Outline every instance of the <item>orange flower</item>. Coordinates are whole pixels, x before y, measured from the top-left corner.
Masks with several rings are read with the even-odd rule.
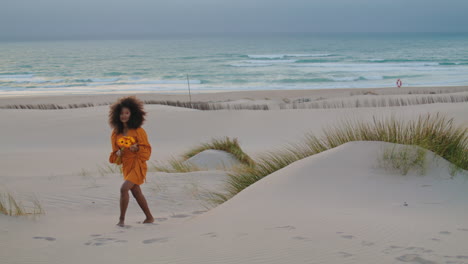
[[[123,137],[119,139],[117,143],[119,147],[122,147],[120,148],[124,147],[126,141],[124,137]]]
[[[123,152],[125,148],[130,148],[133,144],[137,143],[136,142],[135,138],[129,136],[125,136],[118,139],[117,144],[120,148],[121,154],[124,154],[121,152]],[[116,163],[119,164],[121,163],[121,156],[118,156],[117,159]]]
[[[124,144],[124,147],[129,148],[130,148],[131,144],[132,145],[131,141],[127,139]]]
[[[136,141],[133,137],[127,136],[123,136],[125,137],[121,137],[117,142],[118,146],[122,148],[120,149],[123,150],[123,148],[128,148],[135,143],[136,143]]]

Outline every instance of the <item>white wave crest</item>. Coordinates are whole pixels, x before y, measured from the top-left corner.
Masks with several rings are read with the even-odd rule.
[[[259,64],[243,63],[238,63],[236,64],[229,64],[229,66],[236,67],[264,67],[271,66],[274,64]]]
[[[356,81],[360,79],[360,77],[332,77],[331,79],[334,81]]]
[[[383,76],[375,75],[371,76],[364,76],[363,78],[367,80],[383,80],[384,78]]]
[[[297,67],[305,67],[328,68],[344,68],[365,69],[377,69],[396,68],[394,69],[403,68],[413,68],[422,67],[435,66],[439,66],[439,62],[412,62],[408,63],[383,63],[379,64],[367,63],[300,63],[292,66]]]
[[[32,74],[20,74],[16,75],[0,75],[0,79],[17,79],[28,78],[32,78],[35,76]]]
[[[367,76],[363,76],[337,77],[333,77],[331,78],[333,81],[340,82],[359,81],[372,80],[383,80],[384,78],[383,76],[377,75],[369,75]]]
[[[129,82],[124,83],[126,84],[187,84],[187,80],[141,80],[143,81]],[[189,80],[190,84],[200,84],[202,83],[201,80],[191,79]]]
[[[92,78],[88,79],[91,80],[93,82],[115,82],[119,80],[119,78]]]
[[[254,59],[283,59],[287,57],[327,57],[332,55],[327,53],[325,54],[273,54],[255,55],[247,55],[249,58]]]
[[[270,55],[248,55],[249,58],[256,59],[281,59],[285,57],[285,55],[283,54],[274,54]]]
[[[286,54],[285,57],[327,57],[332,56],[332,54]]]
[[[295,60],[273,60],[275,61],[267,60],[250,60],[246,61],[242,61],[245,63],[258,64],[272,64],[289,63],[294,63],[297,61]]]

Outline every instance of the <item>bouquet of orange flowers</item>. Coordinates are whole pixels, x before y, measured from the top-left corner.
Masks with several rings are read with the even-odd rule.
[[[136,141],[133,137],[127,136],[123,136],[125,137],[121,137],[117,142],[117,143],[120,148],[121,154],[123,150],[124,151],[125,148],[130,148],[134,143],[135,145]],[[120,164],[121,162],[121,156],[118,156],[116,163],[116,164]]]

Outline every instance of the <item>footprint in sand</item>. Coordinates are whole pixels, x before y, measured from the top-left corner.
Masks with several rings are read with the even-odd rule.
[[[202,234],[201,236],[204,236],[213,237],[211,238],[216,237],[218,236],[217,233],[213,232],[209,232],[209,233]]]
[[[404,250],[413,251],[413,253],[431,253],[434,251],[430,249],[421,248],[423,247],[406,247],[408,248],[404,248],[406,249]]]
[[[353,254],[345,252],[338,252],[337,254],[342,257],[345,258],[353,256]]]
[[[99,238],[93,239],[94,241],[103,242],[112,241],[117,239],[113,238],[108,238],[102,237],[104,238]]]
[[[438,238],[431,238],[430,240],[434,241],[439,242],[442,240]]]
[[[468,256],[465,256],[460,255],[456,256],[444,256],[444,258],[452,259],[454,260],[448,260],[444,263],[449,264],[464,264],[468,263],[468,262],[467,262],[463,260],[468,260]]]
[[[393,253],[402,251],[404,248],[405,247],[396,246],[392,245],[392,246],[385,248],[382,252],[386,254],[391,254]]]
[[[407,247],[393,246],[389,246],[391,247],[387,247],[384,251],[383,249],[383,253],[391,254],[392,253],[407,251],[410,251],[408,255],[418,255],[415,253],[431,253],[434,251],[430,249],[426,249],[422,247]]]
[[[57,238],[49,237],[33,237],[33,239],[41,239],[49,241],[55,241],[56,239]]]
[[[102,236],[99,234],[91,235],[91,236],[95,237],[97,237],[83,244],[88,246],[92,245],[93,246],[99,246],[106,245],[106,244],[118,242],[118,243],[127,242],[126,240],[117,240],[116,238],[104,237],[99,237]]]
[[[367,241],[361,241],[361,245],[366,246],[371,246],[375,245],[375,243]]]
[[[169,241],[169,238],[167,237],[163,237],[161,238],[156,238],[145,240],[144,240],[141,242],[145,244],[160,243],[164,243]]]
[[[449,235],[452,233],[448,231],[442,231],[440,232],[439,233],[439,234],[448,235]]]
[[[101,234],[92,234],[89,236],[94,237],[98,237],[103,235]]]
[[[347,239],[352,239],[355,237],[352,235],[343,235],[340,237]]]
[[[468,228],[459,228],[456,230],[463,231],[467,231],[468,233]]]
[[[305,241],[309,241],[312,240],[307,237],[297,236],[291,238],[295,240]]]
[[[197,215],[202,214],[208,211],[202,211],[204,210],[200,211],[194,211],[191,213]]]
[[[160,218],[155,218],[156,221],[161,222],[169,220],[167,219],[169,218],[162,217]]]
[[[183,214],[177,214],[175,215],[170,216],[173,218],[185,218],[190,216],[191,215]]]
[[[297,229],[293,226],[288,225],[286,226],[280,226],[275,228],[277,229],[281,229],[291,231],[289,230],[293,230]]]
[[[141,221],[136,222],[139,224],[142,224],[146,226],[156,225],[160,225],[156,223],[144,223]]]
[[[437,264],[437,262],[436,262],[422,258],[420,255],[416,254],[407,254],[397,257],[396,259],[402,262],[416,263],[419,264]]]

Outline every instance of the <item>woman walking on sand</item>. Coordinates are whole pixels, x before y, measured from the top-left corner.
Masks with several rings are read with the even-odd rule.
[[[122,164],[122,169],[124,181],[120,189],[120,217],[117,225],[122,227],[124,226],[125,216],[129,201],[129,189],[145,214],[146,218],[142,223],[153,223],[154,219],[148,207],[148,205],[140,187],[146,180],[147,167],[146,162],[149,158],[151,154],[151,147],[148,141],[146,132],[141,126],[145,120],[146,113],[143,108],[143,102],[134,97],[125,97],[120,99],[110,107],[109,118],[109,123],[113,130],[111,136],[112,151],[109,158],[110,163]],[[124,137],[131,137],[133,144],[125,148],[119,147],[119,141]]]

